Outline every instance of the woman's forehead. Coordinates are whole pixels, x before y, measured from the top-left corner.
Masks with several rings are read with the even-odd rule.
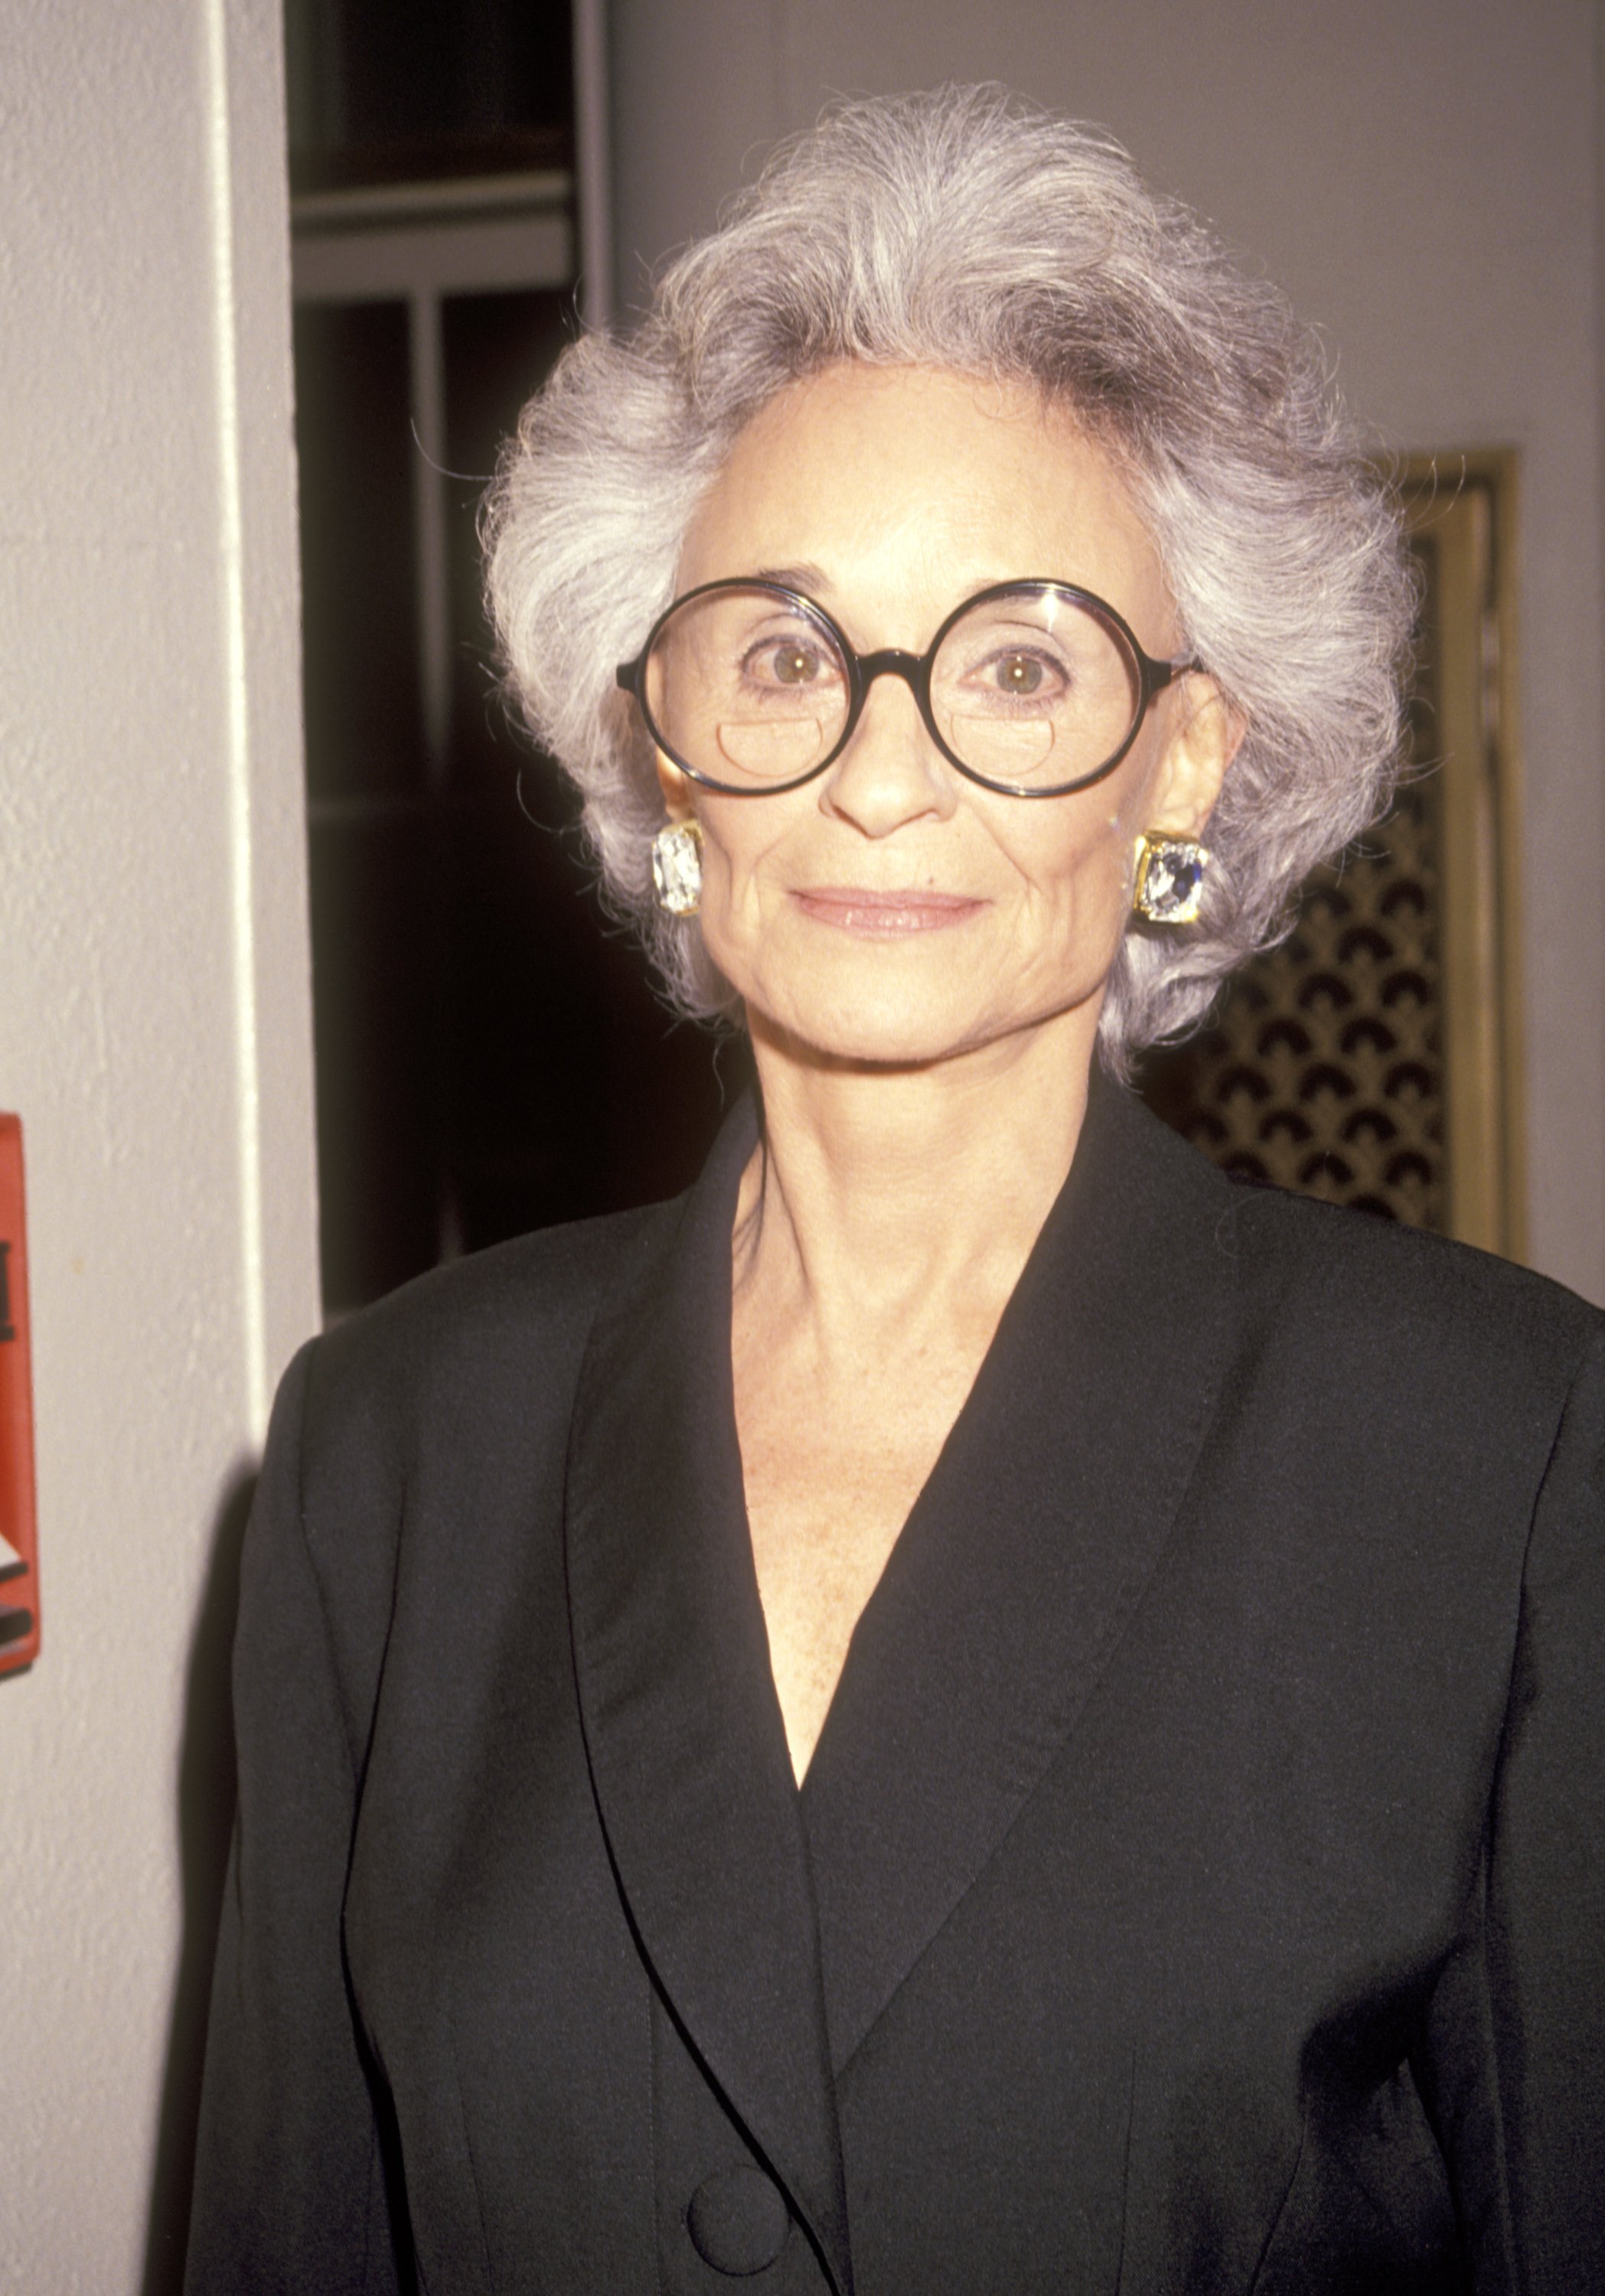
[[[1032,576],[1072,580],[1109,598],[1139,629],[1168,609],[1161,567],[1122,472],[1109,451],[1032,385],[937,368],[848,364],[829,367],[780,391],[747,423],[690,527],[676,584],[806,570],[811,578],[795,583],[830,605],[858,594],[944,605],[992,582]]]

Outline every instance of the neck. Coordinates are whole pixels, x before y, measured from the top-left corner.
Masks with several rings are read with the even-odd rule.
[[[900,1351],[953,1322],[995,1324],[1069,1168],[1085,1113],[1094,1015],[1081,1008],[950,1060],[922,1066],[878,1067],[824,1059],[752,1019],[753,1048],[765,1104],[766,1142],[744,1175],[734,1235],[737,1292],[755,1284],[808,1320],[827,1352],[856,1355],[878,1327],[896,1336]]]

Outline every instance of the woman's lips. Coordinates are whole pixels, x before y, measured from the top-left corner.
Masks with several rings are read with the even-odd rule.
[[[979,898],[919,889],[887,891],[843,887],[818,887],[793,891],[793,898],[805,913],[818,922],[849,932],[890,937],[940,930],[963,923],[987,906]]]

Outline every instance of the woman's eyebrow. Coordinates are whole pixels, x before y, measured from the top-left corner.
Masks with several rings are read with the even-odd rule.
[[[757,581],[812,594],[831,590],[832,586],[828,577],[821,568],[810,561],[795,565],[758,568],[752,578]]]
[[[824,603],[835,586],[823,569],[811,561],[794,564],[757,568],[749,579],[802,592]],[[990,570],[972,573],[968,578],[952,585],[954,603],[958,603],[1016,578]]]

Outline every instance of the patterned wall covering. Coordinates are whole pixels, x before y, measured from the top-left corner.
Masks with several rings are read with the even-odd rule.
[[[1412,542],[1423,574],[1423,608],[1410,716],[1409,767],[1390,814],[1334,867],[1316,870],[1306,884],[1294,933],[1238,975],[1208,1030],[1186,1044],[1151,1054],[1139,1081],[1151,1106],[1231,1171],[1424,1227],[1462,1233],[1452,1185],[1453,1123],[1445,1048],[1475,1057],[1474,1035],[1446,1026],[1445,903],[1477,895],[1446,882],[1445,849],[1450,734],[1442,690],[1445,657],[1485,662],[1490,651],[1481,628],[1445,632],[1443,617],[1464,595],[1481,607],[1478,586],[1444,582],[1445,550],[1460,545],[1418,487]]]
[[[1142,1083],[1151,1105],[1230,1171],[1428,1227],[1443,1226],[1445,1208],[1442,1061],[1436,920],[1435,822],[1429,784],[1418,781],[1404,790],[1391,816],[1339,870],[1322,869],[1308,882],[1295,934],[1244,971],[1209,1032],[1183,1047],[1155,1056]]]

